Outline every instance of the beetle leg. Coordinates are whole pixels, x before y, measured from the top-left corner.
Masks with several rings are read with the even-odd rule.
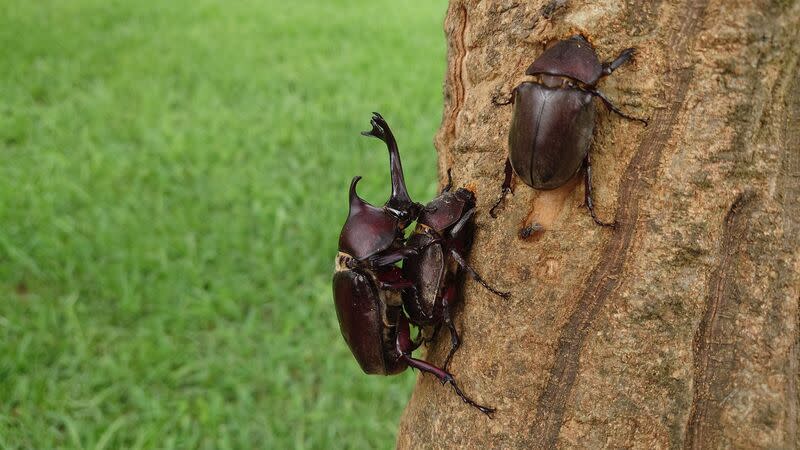
[[[585,91],[601,99],[606,106],[612,111],[621,116],[627,119],[640,122],[646,126],[648,125],[648,119],[644,119],[628,115],[619,109],[601,92],[595,89],[586,89]]]
[[[411,357],[410,353],[410,349],[412,345],[410,338],[410,331],[408,321],[404,315],[401,315],[398,324],[398,331],[396,343],[396,349],[400,358],[409,366],[417,369],[423,372],[432,374],[438,378],[442,384],[446,383],[450,385],[458,396],[466,403],[476,408],[491,418],[491,414],[496,410],[493,408],[481,405],[466,396],[457,384],[453,376],[448,372],[425,361]]]
[[[425,339],[425,342],[426,346],[435,341],[436,338],[441,328],[441,323],[437,323],[435,326],[433,331],[431,335],[428,339]]]
[[[612,222],[603,222],[597,217],[594,209],[593,196],[592,183],[591,160],[590,156],[588,152],[584,160],[585,174],[584,178],[585,188],[585,204],[592,218],[597,225],[609,227],[613,228],[617,225],[616,221]]]
[[[421,251],[432,245],[442,241],[441,237],[436,237],[430,241],[417,247],[410,246],[406,246],[373,256],[368,259],[369,263],[374,267],[383,267],[392,265],[410,256],[416,255]]]
[[[450,230],[448,233],[451,237],[457,236],[460,231],[469,223],[469,221],[476,212],[476,208],[473,208],[466,212]]]
[[[460,339],[456,328],[449,317],[449,313],[445,313],[447,314],[445,320],[447,325],[450,332],[451,340],[451,347],[447,357],[444,365],[444,369],[447,370],[453,356],[460,346]]]
[[[370,258],[371,265],[378,267],[391,265],[408,257],[409,256],[415,255],[419,252],[419,248],[409,247],[404,247],[384,253],[383,253]]]
[[[460,346],[460,339],[456,328],[452,320],[451,301],[455,300],[456,290],[455,285],[450,285],[443,294],[442,299],[443,312],[444,316],[444,321],[449,330],[451,339],[451,347],[444,364],[443,369],[447,370],[454,354]]]
[[[441,193],[449,192],[451,190],[452,186],[452,180],[451,169],[448,169],[447,172],[448,181],[446,185],[442,190]]]
[[[512,179],[513,173],[513,169],[509,158],[507,158],[505,165],[505,176],[501,191],[501,196],[495,203],[492,207],[489,212],[492,218],[497,218],[495,211],[501,204],[507,195],[513,193],[511,186]]]
[[[401,356],[410,367],[415,368],[423,372],[431,373],[439,379],[442,384],[450,384],[450,385],[458,396],[466,403],[474,407],[491,418],[491,414],[495,412],[494,408],[481,405],[476,402],[464,394],[464,392],[460,389],[453,376],[449,373],[425,361],[414,358],[407,355]]]
[[[401,280],[384,282],[379,280],[380,288],[382,289],[398,291],[410,288],[414,288],[413,282],[409,280],[403,279]]]
[[[611,74],[615,70],[628,61],[636,52],[636,48],[629,48],[622,51],[618,57],[614,60],[610,62],[603,63],[602,76],[607,76]]]
[[[485,288],[491,292],[503,298],[508,298],[511,294],[508,292],[500,291],[492,287],[485,281],[480,276],[464,259],[455,249],[451,249],[450,252],[451,254],[462,269],[464,269],[471,277]]]
[[[385,271],[377,272],[376,277],[381,289],[386,289],[398,291],[400,290],[414,287],[413,281],[407,279],[403,277],[401,269],[397,267],[393,267],[390,269]]]

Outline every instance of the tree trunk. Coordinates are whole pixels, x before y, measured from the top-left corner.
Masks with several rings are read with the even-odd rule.
[[[477,233],[469,261],[490,283],[513,292],[509,300],[500,299],[467,280],[456,322],[464,342],[450,366],[463,390],[480,402],[497,407],[492,421],[461,401],[431,376],[421,376],[399,426],[399,448],[797,448],[800,443],[799,423],[800,217],[800,3],[792,0],[581,1],[577,0],[452,0],[444,23],[449,46],[443,124],[436,138],[441,176],[452,167],[455,186],[468,186],[478,197]],[[576,34],[586,34],[604,61],[630,46],[639,49],[634,63],[623,66],[598,85],[624,111],[651,118],[649,127],[614,116],[598,103],[599,116],[592,146],[595,201],[600,219],[619,221],[616,230],[596,226],[583,207],[582,173],[561,189],[539,192],[518,181],[496,220],[487,213],[500,191],[512,106],[502,105],[546,42]],[[442,363],[450,342],[444,335],[427,352],[430,361]],[[535,222],[544,228],[525,240],[519,237],[520,228]]]

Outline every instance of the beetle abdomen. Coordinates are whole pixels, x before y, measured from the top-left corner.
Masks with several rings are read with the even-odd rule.
[[[342,270],[335,273],[333,279],[333,295],[341,332],[351,351],[365,373],[389,375],[402,371],[406,366],[398,366],[395,361],[387,361],[388,356],[392,354],[395,342],[396,328],[386,325],[397,323],[397,315],[403,312],[400,306],[389,306],[380,301],[377,288],[370,277],[355,270]]]
[[[511,127],[509,135],[509,151],[511,164],[517,175],[527,184],[536,189],[553,189],[563,185],[572,178],[579,169],[588,151],[592,136],[596,114],[591,95],[576,89],[566,88],[549,88],[535,82],[525,82],[518,86],[514,95],[514,107]]]

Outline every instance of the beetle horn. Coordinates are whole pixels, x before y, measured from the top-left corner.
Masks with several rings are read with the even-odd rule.
[[[389,150],[389,165],[392,177],[392,195],[386,202],[385,206],[396,211],[407,211],[414,203],[411,199],[406,188],[406,181],[403,175],[403,166],[400,162],[400,152],[397,148],[397,142],[389,125],[380,113],[373,112],[371,121],[369,121],[372,126],[372,130],[360,132],[362,135],[375,137],[386,143],[386,146]]]
[[[398,148],[393,136],[389,133],[391,140],[387,145],[390,155],[390,167],[392,186],[392,191],[391,196],[386,205],[392,208],[401,209],[406,209],[413,203],[407,190],[402,166]]]
[[[356,187],[362,176],[356,176],[352,179],[349,191],[349,199],[350,213],[351,215],[361,209],[368,205],[364,200],[359,197],[356,191]]]
[[[404,178],[403,170],[396,140],[386,120],[378,112],[374,112],[371,120],[372,130],[363,132],[362,135],[375,137],[385,142],[390,156],[390,168],[392,187],[392,191],[391,196],[385,205],[390,208],[395,210],[402,211],[408,210],[413,203],[408,193]]]

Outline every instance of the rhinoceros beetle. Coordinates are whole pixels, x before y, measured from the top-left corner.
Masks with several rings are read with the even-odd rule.
[[[471,220],[476,210],[474,193],[462,187],[451,193],[452,181],[448,170],[449,182],[440,195],[430,202],[421,210],[416,227],[407,242],[408,246],[422,249],[419,253],[407,256],[403,264],[403,276],[414,283],[415,288],[402,291],[403,304],[411,322],[420,327],[435,326],[434,336],[443,323],[448,327],[451,338],[451,348],[443,366],[446,371],[453,355],[460,345],[460,340],[452,319],[452,309],[458,298],[457,286],[462,270],[467,272],[472,278],[493,293],[504,298],[509,297],[509,293],[499,291],[487,284],[465,260],[471,246],[473,231]]]
[[[509,137],[509,156],[506,161],[505,174],[501,197],[490,210],[490,216],[496,217],[495,210],[511,190],[512,171],[526,184],[536,189],[547,190],[558,188],[571,179],[581,168],[585,168],[585,205],[597,225],[614,227],[615,223],[602,222],[596,215],[592,198],[591,165],[589,149],[595,124],[596,110],[591,100],[596,96],[612,111],[627,119],[641,122],[646,126],[648,120],[629,116],[621,111],[602,93],[595,88],[601,78],[609,75],[633,56],[635,48],[624,49],[612,62],[601,63],[593,47],[582,35],[576,35],[556,42],[542,53],[526,70],[526,74],[535,78],[531,81],[525,81],[515,88],[510,102],[514,104]]]
[[[410,200],[406,188],[396,141],[387,123],[377,112],[371,119],[372,130],[361,134],[379,138],[386,143],[390,154],[392,194],[382,209],[372,206],[357,195],[356,186],[361,177],[355,177],[351,182],[349,194],[350,211],[340,236],[333,283],[333,296],[341,333],[364,373],[388,375],[397,374],[410,367],[435,375],[443,384],[448,383],[464,402],[489,415],[495,410],[478,404],[463,393],[450,373],[425,361],[411,357],[412,353],[422,341],[412,341],[409,321],[404,311],[400,291],[406,289],[415,289],[413,281],[406,279],[395,263],[419,252],[432,243],[427,242],[418,247],[405,244],[403,231],[418,216],[422,206]]]

